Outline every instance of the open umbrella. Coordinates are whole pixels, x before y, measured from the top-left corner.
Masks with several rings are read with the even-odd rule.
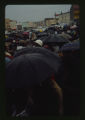
[[[77,41],[69,43],[68,43],[63,46],[62,47],[60,50],[61,51],[66,51],[79,50],[80,48],[80,41],[78,39]]]
[[[48,36],[49,35],[45,32],[40,32],[42,33],[38,33],[37,36],[38,37]]]
[[[52,52],[50,55],[49,53],[49,51],[47,54],[36,53],[32,53],[21,55],[13,59],[6,67],[6,87],[11,88],[26,88],[31,87],[35,85],[39,84],[43,81],[45,80],[52,75],[52,74],[57,72],[59,68],[60,64],[60,60],[58,56],[54,54],[52,56]]]
[[[58,34],[58,36],[62,37],[69,40],[69,39],[73,38],[68,34],[64,33],[62,34]]]
[[[53,35],[48,35],[50,36],[43,38],[45,39],[41,39],[43,42],[43,44],[56,45],[62,46],[64,44],[69,42],[69,40],[63,37],[59,36],[55,34]]]
[[[34,53],[38,53],[42,54],[46,56],[47,56],[51,57],[49,58],[52,59],[50,58],[55,59],[57,56],[58,58],[57,54],[50,51],[49,50],[42,47],[29,47],[25,48],[21,49],[23,50],[19,50],[15,52],[14,57],[17,57],[24,54],[27,54],[32,53],[30,54]]]

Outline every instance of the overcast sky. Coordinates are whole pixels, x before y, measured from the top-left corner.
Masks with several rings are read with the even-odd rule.
[[[59,14],[60,13],[62,12],[60,11],[65,12],[69,11],[71,6],[70,4],[65,4],[67,5],[63,4],[65,5],[61,4],[63,5],[7,5],[5,9],[5,18],[9,18],[13,20],[17,20],[18,22],[31,21],[37,21],[44,20],[44,18],[54,17],[54,14],[55,12]]]

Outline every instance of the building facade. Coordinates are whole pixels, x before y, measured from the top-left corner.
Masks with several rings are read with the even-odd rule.
[[[47,27],[52,25],[53,24],[57,24],[58,20],[58,18],[46,18],[45,20],[45,24]]]
[[[44,21],[37,21],[39,22],[35,22],[36,26],[36,27],[40,27],[41,25],[41,27],[45,26],[45,25]]]
[[[6,18],[5,21],[5,30],[9,31],[10,29],[10,19]]]
[[[35,22],[29,22],[28,24],[29,28],[36,28],[36,26]]]
[[[16,30],[17,28],[17,21],[11,20],[10,22],[10,26],[11,30]]]
[[[16,30],[17,26],[16,27],[17,21],[8,19],[7,17],[5,20],[5,30],[7,31]]]
[[[58,21],[58,23],[63,23],[70,24],[71,20],[70,22],[70,12],[65,12],[67,13],[63,13],[59,14]]]

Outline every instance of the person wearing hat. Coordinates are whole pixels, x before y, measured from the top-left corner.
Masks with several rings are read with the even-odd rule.
[[[43,42],[41,40],[38,40],[34,41],[34,46],[38,47],[42,47],[43,46]]]

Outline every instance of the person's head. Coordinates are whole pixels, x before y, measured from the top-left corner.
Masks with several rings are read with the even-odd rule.
[[[35,46],[42,47],[43,46],[43,42],[41,40],[37,40],[35,41],[34,42]]]

